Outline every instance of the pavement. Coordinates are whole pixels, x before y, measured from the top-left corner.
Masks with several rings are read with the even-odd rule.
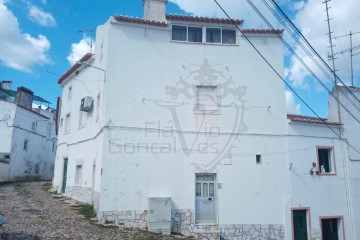
[[[122,226],[106,225],[102,225],[93,220],[86,219],[75,210],[74,206],[80,203],[68,198],[58,195],[50,193],[47,189],[50,183],[46,182],[27,182],[25,183],[13,183],[0,185],[0,215],[4,216],[6,222],[0,228],[0,239],[3,240],[15,240],[62,239],[86,239],[92,240],[99,239],[110,240],[114,239],[135,240],[139,239],[150,240],[193,239],[188,237],[177,235],[166,236],[162,235],[154,234],[142,230],[125,228]]]

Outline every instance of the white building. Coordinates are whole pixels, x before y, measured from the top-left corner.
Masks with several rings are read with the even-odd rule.
[[[46,110],[32,107],[33,101],[47,103],[47,101],[37,96],[33,95],[32,91],[24,87],[20,87],[15,91],[11,90],[12,81],[2,81],[0,89],[0,178],[0,182],[9,181],[19,181],[33,179],[49,180],[53,178],[55,156],[56,152],[57,138],[55,131],[55,110],[50,108]]]
[[[331,223],[338,226],[334,232],[339,239],[355,239],[355,232],[348,227],[354,225],[353,206],[349,205],[344,180],[347,176],[341,166],[346,159],[341,141],[329,129],[319,124],[320,120],[286,114],[284,84],[246,40],[237,28],[242,28],[243,21],[171,15],[165,15],[166,0],[144,0],[144,19],[114,16],[97,28],[96,49],[95,55],[87,54],[58,80],[63,90],[59,113],[59,140],[55,166],[54,189],[78,200],[94,204],[100,221],[118,223],[162,233],[179,233],[209,239],[293,239],[318,239],[331,232],[328,228]],[[281,76],[284,71],[281,30],[241,30]],[[327,123],[337,132],[341,131],[342,125],[336,121]]]

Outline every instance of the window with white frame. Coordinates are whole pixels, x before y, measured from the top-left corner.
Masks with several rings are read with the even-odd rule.
[[[202,40],[202,28],[196,27],[188,27],[188,42],[200,42],[201,44]]]
[[[80,110],[79,113],[79,128],[84,127],[86,123],[86,116],[87,118],[86,112]]]
[[[82,168],[82,164],[78,164],[76,165],[75,178],[75,184],[81,184],[82,182],[82,177],[83,173]]]
[[[185,26],[173,25],[172,28],[172,40],[179,41],[187,41],[187,26]]]
[[[195,111],[206,112],[217,112],[218,110],[218,99],[217,86],[204,86],[200,85],[202,86],[196,86],[196,98]]]
[[[173,25],[172,28],[172,40],[177,41],[182,41],[195,42],[202,43],[202,27],[187,26]]]
[[[68,89],[68,99],[71,99],[72,97],[72,86],[69,86]]]
[[[70,118],[71,116],[69,112],[65,117],[65,125],[64,132],[66,133],[70,132],[70,122],[71,118]]]
[[[321,174],[335,174],[335,164],[333,151],[334,151],[333,147],[317,147],[318,162],[319,172]]]
[[[231,29],[211,28],[206,28],[206,42],[209,43],[213,43],[232,44],[236,44],[236,31]]]

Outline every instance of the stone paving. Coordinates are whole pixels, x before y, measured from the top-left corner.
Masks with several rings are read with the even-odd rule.
[[[147,240],[194,239],[179,235],[166,236],[149,233],[141,230],[124,228],[123,226],[101,225],[91,222],[75,211],[71,205],[79,204],[73,200],[51,194],[43,189],[44,182],[30,182],[26,183],[17,183],[0,185],[0,214],[4,216],[7,223],[0,227],[0,240],[11,239],[31,240],[46,239],[106,239],[122,239],[131,240],[142,239]]]

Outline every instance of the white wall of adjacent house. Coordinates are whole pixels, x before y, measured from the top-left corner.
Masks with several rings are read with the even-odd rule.
[[[62,89],[61,106],[59,120],[58,145],[55,166],[56,171],[53,182],[54,190],[60,192],[64,183],[64,159],[68,160],[66,179],[66,194],[78,200],[85,202],[92,202],[92,190],[99,192],[101,180],[101,166],[103,143],[104,111],[103,106],[103,86],[105,78],[104,72],[84,65],[77,70],[78,72],[68,79],[61,85]],[[93,101],[91,111],[80,111],[81,100],[86,97],[90,97]],[[91,60],[88,64],[92,64]]]
[[[101,54],[107,61],[107,76],[105,100],[106,115],[105,122],[111,123],[104,134],[103,170],[100,206],[100,211],[125,210],[148,210],[148,197],[172,197],[172,209],[195,210],[195,173],[216,173],[217,224],[285,224],[284,204],[288,204],[289,183],[285,180],[288,175],[286,147],[286,117],[285,96],[283,83],[243,38],[238,35],[236,45],[178,42],[171,40],[171,24],[167,27],[151,27],[147,25],[120,24],[111,19],[103,26],[98,28],[97,39],[102,39],[104,35],[103,27],[109,28],[108,41],[103,43],[110,50]],[[266,35],[253,35],[249,37],[280,74],[284,73],[281,43],[276,36]],[[210,88],[215,88],[217,107],[213,106],[208,98],[212,94]],[[209,111],[205,114],[199,106],[199,98]],[[98,59],[100,53],[97,47],[95,65],[101,65]],[[262,163],[256,163],[256,154],[262,155]],[[196,94],[201,91],[207,92],[204,97]],[[235,98],[243,94],[243,98]]]
[[[343,138],[349,142],[349,145],[345,144],[344,145],[348,152],[346,165],[345,165],[348,172],[348,183],[350,187],[350,192],[352,197],[349,203],[353,209],[353,222],[354,220],[353,229],[355,238],[359,238],[360,234],[360,215],[356,213],[360,212],[360,201],[359,203],[360,189],[359,185],[360,183],[359,175],[360,169],[360,142],[359,131],[355,131],[359,128],[360,113],[358,109],[359,104],[358,99],[360,99],[360,88],[356,87],[348,87],[347,89],[343,86],[337,86],[332,92],[346,108],[346,109],[338,104],[334,97],[329,96],[329,120],[340,121],[343,125]],[[352,94],[348,92],[348,88],[352,93]],[[340,119],[338,118],[340,113]]]
[[[330,129],[325,126],[315,124],[289,123],[289,161],[291,189],[291,196],[290,208],[295,210],[300,209],[306,209],[307,213],[308,235],[309,239],[321,239],[321,231],[320,218],[329,217],[337,218],[342,217],[339,223],[338,235],[339,239],[343,239],[343,230],[347,239],[355,239],[350,229],[353,224],[350,211],[352,211],[351,206],[347,204],[350,202],[349,187],[346,183],[347,174],[344,168],[344,161],[347,161],[341,141]],[[319,160],[318,149],[328,149],[330,154],[329,159],[330,167]],[[287,229],[287,234],[292,234],[293,225]],[[332,126],[334,131],[339,134],[339,127]],[[345,227],[345,231],[342,227],[343,223]]]
[[[13,125],[16,109],[16,105],[9,102],[4,101],[0,101],[0,107],[1,111],[0,118],[0,133],[1,131],[0,138],[0,151],[1,155],[0,168],[0,182],[9,180],[9,163],[8,159],[5,159],[5,155],[10,155],[11,151],[11,141],[13,133],[13,129],[9,126]]]
[[[54,124],[54,119],[45,117],[30,110],[20,107],[13,103],[0,101],[0,106],[2,114],[5,116],[1,122],[1,131],[4,135],[2,134],[1,148],[0,152],[10,154],[10,160],[6,163],[1,163],[3,166],[4,175],[2,174],[2,181],[7,181],[22,180],[30,177],[36,177],[45,180],[49,180],[53,178],[54,165],[54,161],[56,149],[56,138]]]

